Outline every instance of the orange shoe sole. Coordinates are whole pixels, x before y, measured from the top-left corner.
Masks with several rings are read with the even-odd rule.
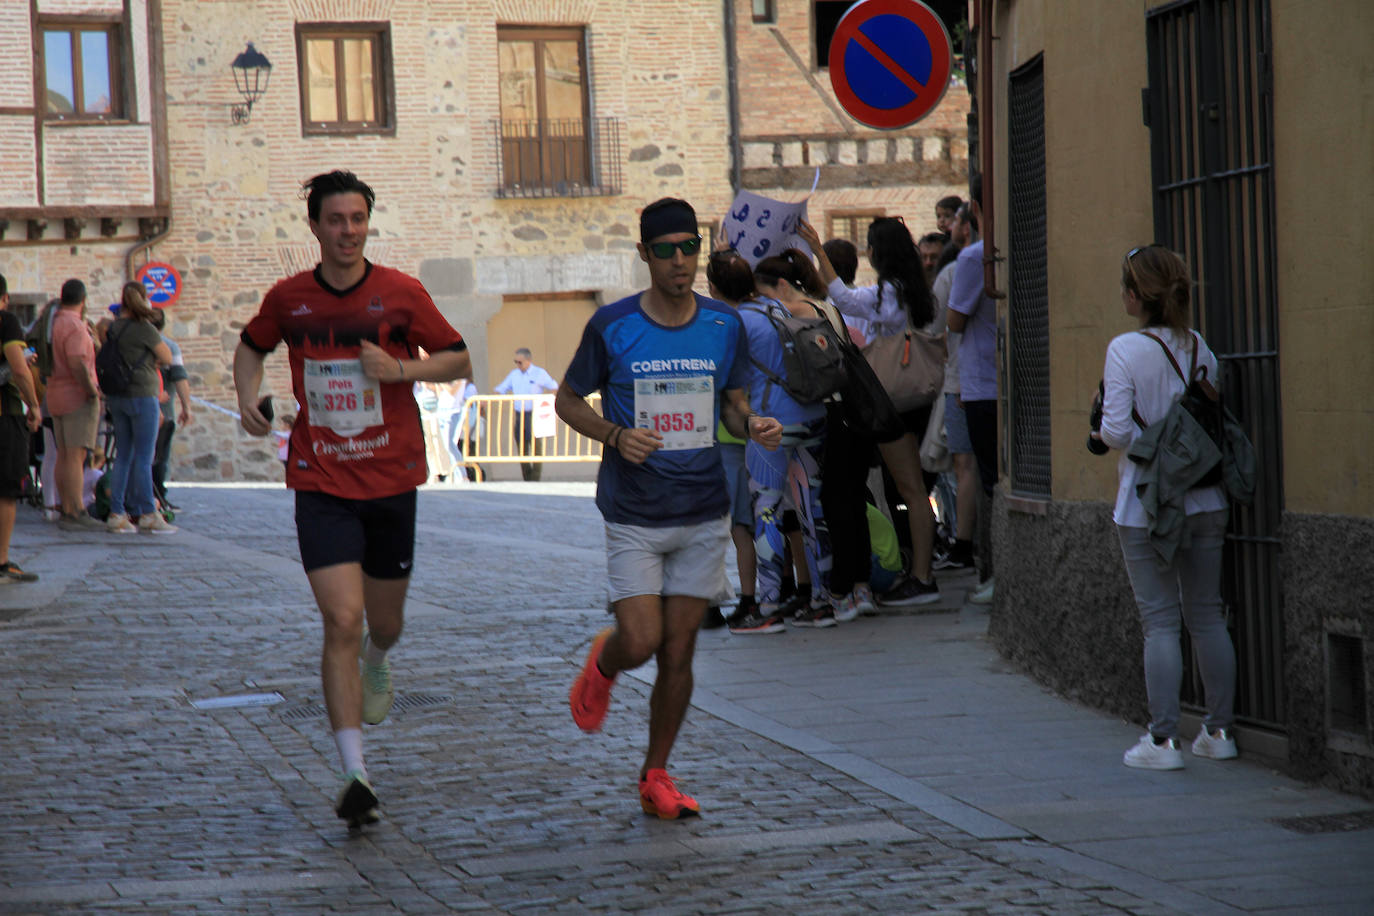
[[[609,686],[607,690],[607,701],[597,714],[586,716],[579,716],[579,696],[587,689],[592,678],[601,677],[600,672],[595,669],[602,647],[607,639],[614,631],[614,627],[608,627],[600,632],[593,640],[581,672],[570,689],[569,698],[570,710],[575,723],[584,731],[594,732],[599,730],[604,720],[609,702]]]

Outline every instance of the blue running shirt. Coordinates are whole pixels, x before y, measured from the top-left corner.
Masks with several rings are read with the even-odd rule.
[[[696,295],[696,315],[682,327],[666,327],[653,321],[639,306],[639,293],[600,308],[589,321],[564,380],[582,397],[600,389],[604,417],[620,426],[656,428],[674,448],[660,448],[639,466],[625,460],[615,448],[605,448],[598,476],[597,505],[607,522],[648,527],[668,527],[694,524],[725,516],[729,506],[723,469],[714,441],[723,390],[746,387],[748,352],[744,327],[736,311],[722,302]]]

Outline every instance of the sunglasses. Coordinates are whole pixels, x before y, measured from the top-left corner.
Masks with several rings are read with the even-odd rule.
[[[678,242],[663,242],[647,243],[646,246],[653,256],[659,259],[667,259],[672,258],[675,250],[680,251],[686,256],[695,256],[699,251],[702,244],[702,237],[698,235]]]
[[[1125,264],[1127,272],[1130,276],[1132,288],[1138,289],[1138,279],[1136,276],[1132,262],[1135,256],[1148,248],[1153,247],[1152,245],[1137,246],[1126,253]]]

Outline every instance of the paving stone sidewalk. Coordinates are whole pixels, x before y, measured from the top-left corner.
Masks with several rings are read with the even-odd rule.
[[[585,487],[507,485],[421,491],[416,570],[402,643],[392,657],[399,706],[384,724],[366,729],[368,766],[384,805],[384,822],[351,836],[332,814],[337,761],[318,681],[319,622],[298,562],[290,494],[278,489],[177,486],[182,531],[174,537],[66,535],[23,508],[12,552],[41,582],[0,586],[0,686],[6,759],[0,808],[0,913],[868,913],[1369,912],[1374,903],[1374,830],[1302,836],[1271,823],[1278,815],[1351,813],[1374,805],[1292,782],[1251,764],[1194,766],[1184,774],[1137,774],[1118,763],[1136,730],[1054,698],[1005,666],[981,639],[987,618],[962,602],[969,583],[951,577],[939,612],[864,619],[832,630],[750,638],[706,631],[699,642],[696,698],[673,759],[674,774],[702,802],[703,818],[665,824],[640,813],[634,784],[643,748],[651,667],[618,681],[604,732],[584,736],[567,716],[567,690],[593,634],[606,622],[601,523]],[[191,702],[277,692],[276,705],[198,709]]]

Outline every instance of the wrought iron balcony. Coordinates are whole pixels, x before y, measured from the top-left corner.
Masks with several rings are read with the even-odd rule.
[[[574,197],[618,195],[622,190],[621,121],[612,118],[531,121],[493,120],[492,131],[497,147],[498,178],[496,196],[506,198]]]

